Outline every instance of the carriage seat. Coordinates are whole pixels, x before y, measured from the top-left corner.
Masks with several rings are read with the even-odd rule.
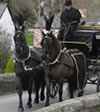
[[[89,30],[77,30],[75,33],[75,34],[74,38],[66,42],[66,44],[65,44],[67,48],[77,48],[83,52],[87,57],[90,57],[90,55],[97,55],[95,54],[96,52],[96,32],[92,30],[93,31]]]

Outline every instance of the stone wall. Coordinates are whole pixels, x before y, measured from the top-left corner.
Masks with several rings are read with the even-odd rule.
[[[40,109],[36,111],[33,112],[100,112],[100,93],[95,93],[95,94],[83,96],[84,97],[69,99],[71,100],[66,100],[62,102],[53,104],[47,107]]]
[[[17,92],[16,91],[16,89],[17,85],[16,87],[15,74],[13,73],[11,74],[0,74],[0,96],[3,95],[13,93]]]

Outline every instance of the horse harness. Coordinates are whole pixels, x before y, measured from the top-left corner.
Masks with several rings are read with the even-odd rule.
[[[68,50],[64,47],[65,48],[61,49],[55,60],[52,62],[46,63],[45,66],[49,66],[53,65],[57,63],[60,64],[64,64],[64,65],[69,67],[73,69],[75,68],[71,65],[73,64],[68,63],[72,60],[67,61],[69,62],[64,62],[64,63],[59,60],[59,58],[60,58],[62,54],[64,54],[69,57],[70,56]]]
[[[39,62],[39,60],[33,57],[31,51],[32,53],[32,49],[30,47],[29,50],[28,57],[24,58],[26,59],[20,59],[22,60],[18,59],[15,55],[14,59],[16,62],[21,63],[23,68],[25,72],[28,71],[32,71],[32,70],[37,68],[37,66],[33,68],[34,67],[28,67],[26,63],[26,61],[27,61],[32,58],[38,62]]]
[[[75,52],[73,49],[72,51],[68,50],[64,47],[65,48],[61,49],[58,55],[54,61],[53,62],[45,63],[45,66],[51,66],[57,63],[60,64],[64,64],[66,66],[72,69],[73,69],[75,68],[71,65],[73,64],[70,64],[71,60],[69,58],[69,61],[64,63],[61,63],[63,62],[59,61],[59,58],[62,56],[60,55],[64,53],[66,56],[70,57],[68,56],[71,56],[75,64],[76,71],[77,79],[77,85],[78,91],[82,91],[84,89],[85,85],[85,81],[84,79],[84,83],[82,88],[79,87],[79,77],[78,79],[79,72],[78,63],[76,58],[74,57],[78,55],[83,55],[84,59],[85,58],[83,53],[78,51],[79,52]]]

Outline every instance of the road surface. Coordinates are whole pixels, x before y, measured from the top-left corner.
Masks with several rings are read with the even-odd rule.
[[[2,96],[0,98],[0,112],[18,112],[18,104],[19,100],[18,102],[18,97],[17,93],[14,94]],[[31,109],[28,109],[26,105],[27,104],[27,100],[28,96],[27,92],[24,92],[23,95],[23,100],[25,112],[33,112],[33,111],[44,107],[45,103],[45,101],[38,103],[40,104],[34,104],[33,102],[33,105]],[[84,95],[86,95],[96,93],[96,85],[91,85],[87,84],[86,88],[85,86]],[[66,85],[65,87],[64,85],[64,90],[63,99],[65,100],[69,99],[68,94],[66,91],[67,91]],[[58,94],[55,98],[50,100],[51,105],[52,104],[57,102],[58,100]],[[33,100],[34,98],[34,93],[33,95]],[[76,95],[75,96],[76,98]]]

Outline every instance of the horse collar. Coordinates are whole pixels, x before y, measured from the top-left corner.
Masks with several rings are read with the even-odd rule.
[[[28,56],[28,57],[24,59],[20,59],[22,60],[18,59],[15,55],[15,60],[18,62],[22,63],[28,60],[31,56],[30,50]]]
[[[48,65],[53,65],[58,62],[59,62],[59,57],[60,59],[61,54],[65,52],[66,48],[65,47],[62,51],[62,48],[59,52],[59,53],[56,58],[53,62],[48,63]]]
[[[16,62],[22,63],[22,65],[25,71],[32,70],[32,68],[28,68],[27,70],[27,65],[25,65],[25,63],[29,58],[30,60],[31,55],[31,51],[29,49],[29,53],[27,58],[21,60],[19,59],[15,56],[14,58]]]

